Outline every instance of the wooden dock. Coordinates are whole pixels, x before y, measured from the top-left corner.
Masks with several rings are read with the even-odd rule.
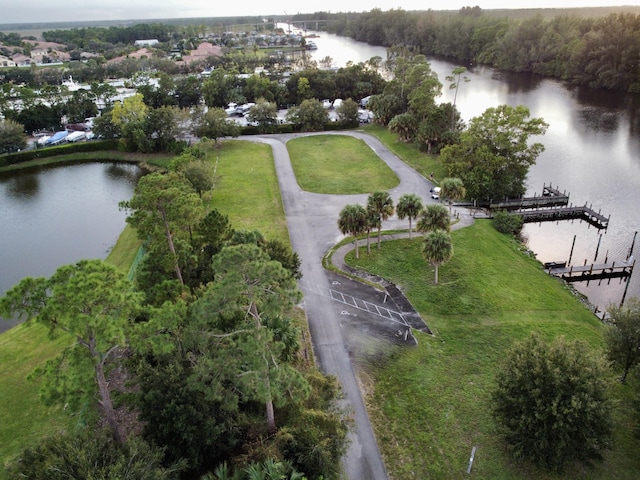
[[[550,185],[548,186],[544,185],[542,196],[526,197],[520,198],[508,199],[498,202],[490,202],[489,207],[492,210],[505,210],[510,211],[524,209],[539,209],[547,207],[566,206],[570,200],[568,195],[554,188]]]
[[[583,206],[573,206],[552,208],[524,210],[516,210],[511,213],[522,217],[525,223],[531,223],[547,221],[574,220],[573,219],[583,220],[594,226],[598,229],[607,229],[610,218],[605,216],[589,207],[585,205]]]
[[[549,274],[562,279],[568,282],[598,280],[616,278],[627,278],[631,277],[635,264],[635,260],[631,261],[619,262],[600,264],[594,264],[578,266],[550,266],[546,269]]]

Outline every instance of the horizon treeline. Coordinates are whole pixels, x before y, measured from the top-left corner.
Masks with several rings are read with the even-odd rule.
[[[640,91],[640,13],[613,13],[603,16],[581,16],[577,14],[550,15],[529,11],[529,15],[513,16],[494,11],[485,12],[479,7],[466,7],[457,12],[411,11],[397,10],[383,11],[376,9],[360,14],[328,14],[327,31],[378,46],[405,46],[425,55],[446,57],[467,66],[482,64],[513,72],[528,72],[561,79],[577,85],[636,93]]]

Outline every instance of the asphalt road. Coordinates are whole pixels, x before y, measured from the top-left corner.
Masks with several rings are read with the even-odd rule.
[[[337,224],[340,210],[347,204],[358,203],[365,205],[368,195],[329,195],[306,192],[299,187],[292,168],[286,146],[287,141],[305,134],[288,134],[257,137],[243,137],[247,140],[268,143],[272,148],[292,246],[301,258],[303,279],[306,283],[315,285],[319,290],[331,288],[328,274],[322,266],[322,257],[332,246],[343,238]],[[344,469],[348,478],[354,480],[383,480],[388,478],[364,404],[337,309],[332,299],[325,295],[305,293],[303,305],[307,315],[315,354],[321,370],[338,378],[342,386],[346,405],[353,414],[355,426],[350,435],[350,446],[344,461]],[[420,196],[424,202],[431,202],[430,191],[433,185],[399,159],[374,137],[360,132],[341,132],[334,134],[350,135],[364,140],[396,173],[400,180],[399,186],[388,191],[396,203],[403,193],[414,193]],[[400,221],[395,216],[384,224],[384,228],[408,228],[408,220]]]

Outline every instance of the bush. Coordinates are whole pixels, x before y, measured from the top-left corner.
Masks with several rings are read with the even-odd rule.
[[[497,386],[492,395],[493,414],[499,423],[506,444],[516,458],[532,461],[545,468],[560,472],[567,463],[577,460],[588,463],[595,459],[601,459],[603,450],[609,447],[612,433],[607,378],[608,368],[602,356],[593,352],[582,342],[567,342],[560,338],[549,344],[545,343],[539,335],[533,333],[529,339],[514,346],[497,376]]]
[[[521,231],[523,224],[523,219],[519,215],[515,215],[503,210],[494,211],[493,218],[493,225],[496,230],[502,233],[514,235]]]
[[[167,480],[178,479],[181,466],[175,464],[167,468],[162,466],[163,451],[138,440],[131,440],[123,445],[117,445],[106,431],[85,429],[74,432],[64,433],[44,439],[38,444],[23,451],[19,458],[7,466],[8,478],[28,478],[34,480],[62,480],[72,478],[99,478],[122,479],[127,478]]]

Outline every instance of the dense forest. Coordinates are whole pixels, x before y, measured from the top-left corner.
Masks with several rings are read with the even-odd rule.
[[[403,46],[414,49],[419,53],[430,56],[435,55],[453,59],[466,65],[483,64],[514,72],[530,72],[592,87],[640,93],[640,13],[613,13],[603,16],[581,16],[577,12],[551,16],[539,14],[515,16],[500,12],[484,11],[478,7],[466,7],[457,12],[411,11],[398,10],[383,11],[376,9],[360,14],[336,14],[320,15],[321,19],[327,19],[327,31],[378,46]]]

